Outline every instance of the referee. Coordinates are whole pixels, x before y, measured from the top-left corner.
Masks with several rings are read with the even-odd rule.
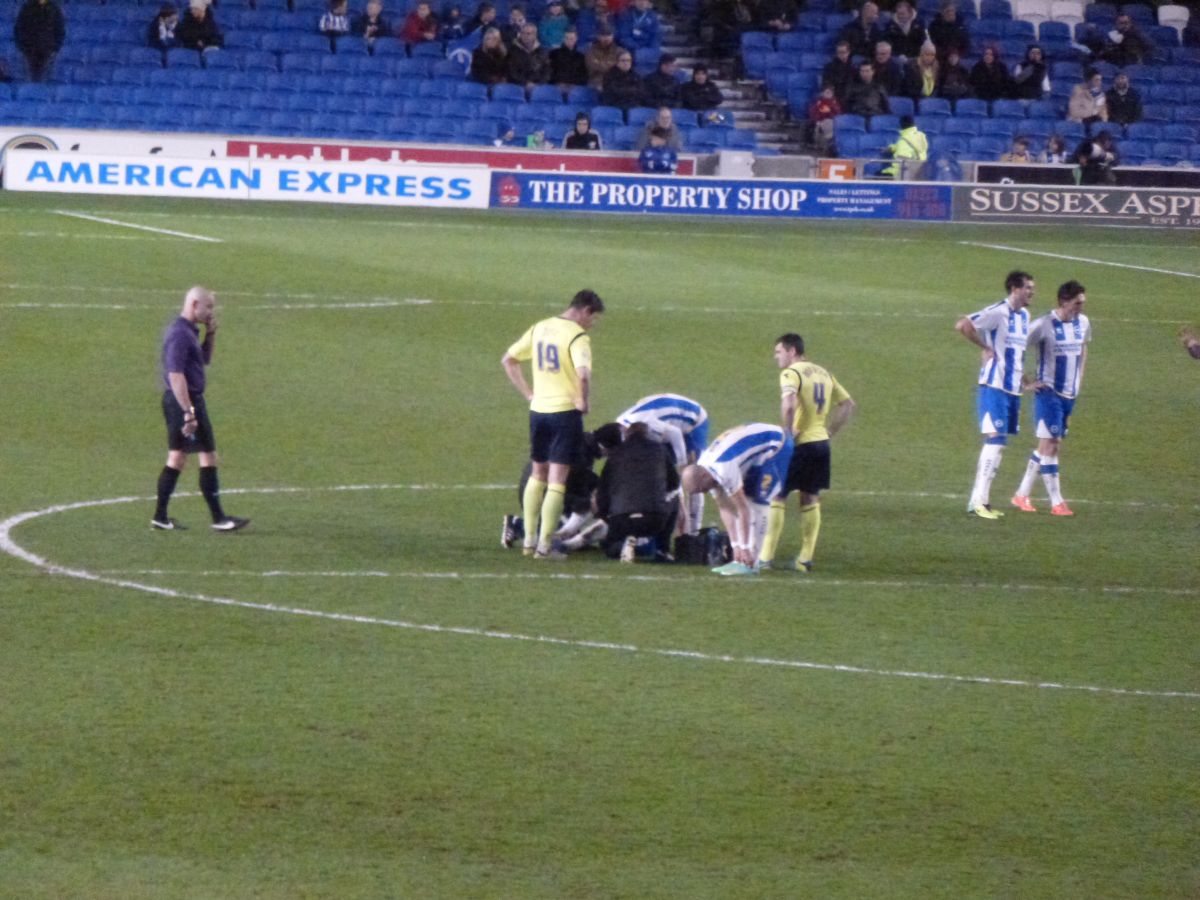
[[[189,453],[198,452],[200,460],[199,487],[210,509],[213,529],[219,532],[235,532],[249,524],[249,519],[225,515],[220,503],[215,440],[204,402],[205,366],[211,362],[217,325],[215,315],[215,295],[205,287],[195,286],[188,291],[180,314],[165,331],[162,350],[162,369],[166,388],[161,399],[166,424],[169,450],[166,464],[159,476],[157,488],[157,506],[151,524],[157,530],[183,530],[184,526],[167,516],[167,507]],[[199,338],[199,324],[205,325],[205,337],[202,343]]]

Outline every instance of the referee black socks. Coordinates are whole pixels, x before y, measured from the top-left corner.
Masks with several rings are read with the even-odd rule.
[[[165,465],[157,482],[157,504],[154,518],[161,522],[167,521],[167,509],[169,501],[175,489],[181,471]]]
[[[202,494],[209,507],[214,523],[223,521],[226,517],[220,504],[219,495],[218,471],[216,466],[210,467],[201,467],[199,471],[199,486]]]

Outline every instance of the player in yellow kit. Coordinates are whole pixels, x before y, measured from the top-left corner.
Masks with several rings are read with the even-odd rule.
[[[781,414],[783,427],[792,433],[795,445],[783,493],[771,503],[766,533],[758,559],[759,568],[770,568],[784,523],[785,497],[794,490],[800,493],[801,548],[796,560],[796,571],[811,571],[821,519],[818,493],[830,486],[831,472],[830,438],[846,424],[855,408],[854,400],[827,370],[807,360],[802,336],[789,332],[776,340],[773,356],[780,368]]]
[[[500,362],[513,385],[530,403],[530,435],[532,472],[522,498],[525,526],[524,553],[541,559],[560,558],[565,555],[552,549],[551,539],[563,510],[567,475],[583,450],[583,415],[588,411],[592,371],[590,339],[587,334],[604,310],[603,300],[592,290],[580,290],[562,314],[537,322],[510,346]],[[521,363],[531,362],[533,387],[526,381]]]

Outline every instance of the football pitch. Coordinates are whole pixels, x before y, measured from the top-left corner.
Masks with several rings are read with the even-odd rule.
[[[1179,325],[1200,319],[1198,237],[1138,230],[588,218],[0,194],[0,774],[0,898],[533,898],[1194,897],[1200,894],[1200,476],[1200,368],[1176,343]],[[594,333],[593,428],[650,392],[682,392],[708,407],[712,436],[737,423],[779,419],[773,339],[794,330],[856,398],[858,415],[837,439],[815,571],[723,580],[700,567],[613,563],[592,554],[536,563],[498,545],[501,515],[518,511],[515,485],[527,451],[526,407],[498,364],[507,345],[585,286],[609,306]],[[1084,283],[1095,336],[1060,469],[1073,519],[1051,517],[1039,482],[1034,516],[1007,506],[1034,443],[1029,399],[992,491],[1000,522],[963,513],[980,445],[973,410],[978,355],[952,328],[957,317],[1001,298],[1008,270],[1028,269],[1039,283],[1032,314],[1050,310],[1058,283]],[[212,534],[192,463],[170,510],[188,532],[151,532],[152,494],[165,454],[158,369],[160,336],[193,283],[217,291],[221,328],[206,395],[217,435],[225,509],[254,523],[238,535]],[[793,506],[779,558],[794,555],[800,538]]]

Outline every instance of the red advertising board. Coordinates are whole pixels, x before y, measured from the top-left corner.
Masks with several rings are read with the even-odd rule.
[[[227,141],[226,156],[235,158],[292,159],[333,162],[368,161],[410,162],[444,165],[485,165],[491,168],[544,171],[565,171],[603,173],[635,173],[639,171],[636,156],[630,154],[586,153],[476,147],[458,147],[427,145],[377,144],[304,141],[240,140]],[[678,174],[690,175],[695,173],[695,158],[683,156],[679,161]]]

